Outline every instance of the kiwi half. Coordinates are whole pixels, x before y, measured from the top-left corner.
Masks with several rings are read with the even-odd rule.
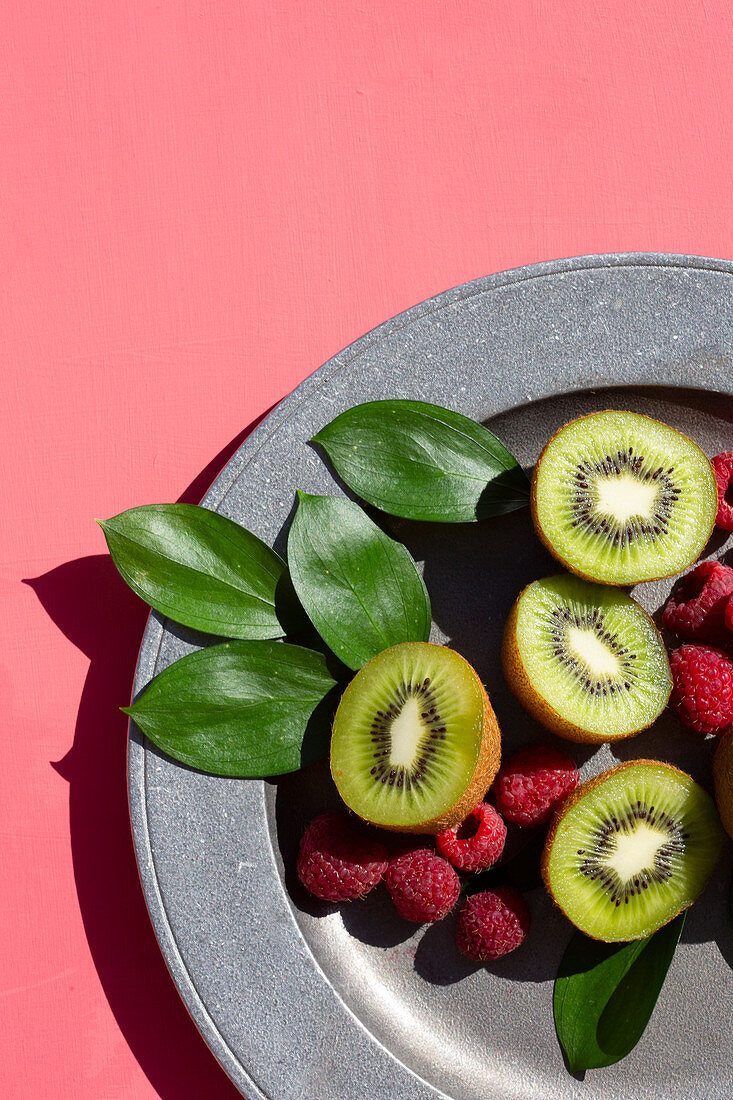
[[[461,821],[481,801],[500,767],[500,735],[494,712],[478,675],[459,653],[442,646],[419,642],[399,644],[378,654],[359,671],[344,692],[334,719],[330,758],[332,777],[345,804],[363,819],[396,832],[435,833]]]
[[[587,936],[607,942],[625,941],[647,937],[693,903],[704,886],[720,854],[723,833],[711,798],[686,773],[659,761],[639,760],[621,764],[583,784],[567,799],[557,813],[549,831],[542,859],[542,873],[546,888],[568,919]]]
[[[572,741],[600,743],[630,736],[653,723],[668,702],[673,684],[666,650],[659,633],[650,617],[630,596],[616,588],[589,582],[566,573],[530,583],[519,595],[505,627],[502,654],[505,675],[511,689],[528,711],[549,730]]]
[[[559,430],[546,445],[534,470],[531,497],[532,515],[537,532],[551,553],[571,571],[585,578],[609,584],[628,585],[681,572],[700,555],[713,530],[717,509],[717,486],[710,461],[692,440],[663,423],[632,412],[603,411],[574,420]]]

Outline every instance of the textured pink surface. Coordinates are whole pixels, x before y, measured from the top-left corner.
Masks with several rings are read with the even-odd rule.
[[[431,294],[489,272],[541,259],[600,251],[659,250],[733,257],[731,8],[725,0],[619,0],[608,6],[581,0],[371,0],[367,3],[260,0],[28,0],[0,6],[0,131],[2,414],[3,765],[0,774],[4,882],[0,895],[0,1095],[25,1100],[184,1100],[235,1095],[189,1022],[160,959],[139,891],[128,832],[124,783],[125,724],[116,707],[127,700],[145,610],[114,575],[93,519],[140,503],[200,494],[232,440],[331,354],[376,324]]]

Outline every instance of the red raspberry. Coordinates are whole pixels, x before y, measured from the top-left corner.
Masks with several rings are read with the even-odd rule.
[[[455,905],[460,891],[460,883],[456,872],[447,861],[434,853],[431,849],[422,847],[410,850],[394,857],[390,862],[385,875],[385,882],[399,914],[405,919],[419,923],[437,921],[446,916]]]
[[[720,733],[733,722],[733,663],[727,655],[715,648],[707,646],[683,645],[669,655],[673,679],[673,686],[670,705],[684,724],[702,733]]]
[[[321,899],[334,902],[348,900],[364,896],[383,878],[388,865],[388,852],[384,845],[366,838],[355,830],[347,816],[340,812],[326,812],[312,820],[301,839],[297,864],[298,877],[308,891]]]
[[[579,773],[572,759],[563,752],[549,745],[534,745],[517,752],[502,766],[495,781],[495,798],[498,809],[507,821],[524,826],[537,826],[546,823],[559,802],[578,785]]]
[[[728,637],[725,621],[725,609],[729,598],[733,593],[733,570],[719,561],[712,560],[703,562],[675,583],[663,612],[663,625],[683,639],[691,641],[704,641],[722,645],[733,639]]]
[[[718,508],[716,518],[716,525],[728,531],[733,531],[733,507],[729,501],[728,496],[733,478],[733,452],[725,452],[716,456],[711,460],[717,484],[718,494]]]
[[[724,621],[726,629],[733,635],[733,596],[731,596],[726,603],[724,614]]]
[[[511,886],[503,885],[492,891],[485,891],[471,895],[466,900],[459,914],[456,932],[456,942],[459,949],[466,957],[478,962],[492,961],[516,949],[525,939],[530,927],[530,912],[521,894]]]
[[[489,803],[481,802],[462,823],[437,834],[436,843],[439,852],[459,871],[476,872],[490,868],[500,857],[503,851],[507,830],[502,817]]]

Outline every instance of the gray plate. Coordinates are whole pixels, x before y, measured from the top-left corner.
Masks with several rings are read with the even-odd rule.
[[[454,949],[452,918],[423,931],[395,918],[383,893],[339,909],[309,900],[292,874],[297,841],[306,819],[336,802],[325,766],[272,782],[226,780],[197,773],[164,758],[132,728],[129,749],[130,806],[138,863],[155,931],[181,995],[212,1051],[246,1097],[279,1100],[400,1100],[512,1098],[727,1098],[733,1095],[729,1025],[733,1008],[733,936],[724,916],[731,871],[730,845],[702,902],[690,911],[682,943],[647,1033],[632,1054],[620,1064],[576,1080],[565,1072],[552,1025],[552,980],[571,929],[538,888],[528,893],[534,930],[524,947],[489,969],[469,966]],[[733,263],[698,258],[633,254],[569,259],[495,275],[447,292],[391,320],[341,353],[310,377],[251,435],[214,484],[203,502],[280,546],[297,487],[320,494],[342,492],[307,439],[341,410],[365,400],[390,396],[434,401],[488,423],[529,466],[552,431],[572,416],[610,406],[646,412],[690,433],[711,454],[733,446]],[[433,641],[449,641],[475,665],[493,697],[508,750],[545,736],[506,692],[498,664],[498,643],[505,614],[523,583],[557,569],[536,540],[526,511],[476,525],[450,526],[392,523],[423,566],[434,609]],[[690,771],[709,789],[712,749],[664,717],[652,730],[616,747],[619,759],[660,756]],[[204,641],[152,615],[143,639],[134,686],[139,691],[155,673]],[[594,753],[571,746],[585,776],[617,760],[605,747]],[[670,582],[640,586],[636,595],[653,611],[662,603]],[[705,551],[720,556],[727,549],[720,539]]]

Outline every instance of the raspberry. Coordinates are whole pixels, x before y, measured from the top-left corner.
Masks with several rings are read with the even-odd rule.
[[[727,498],[733,478],[733,452],[725,452],[716,456],[711,460],[717,484],[718,494],[718,508],[716,518],[716,525],[728,531],[733,531],[733,507]]]
[[[466,957],[478,962],[495,960],[517,948],[525,939],[530,927],[530,912],[521,894],[513,886],[499,886],[493,891],[485,891],[471,895],[466,900],[459,914],[456,932],[456,942],[459,949]]]
[[[321,814],[311,821],[301,840],[297,864],[297,872],[301,882],[309,892],[322,899],[334,902],[348,900],[364,896],[383,878],[388,865],[388,852],[384,845],[366,838],[356,831],[345,814],[338,812],[328,812]]]
[[[725,617],[726,604],[733,593],[733,569],[716,560],[703,562],[675,583],[663,612],[663,625],[683,639],[691,641],[704,641],[725,646],[730,639],[727,632]]]
[[[733,663],[727,655],[715,648],[707,646],[684,645],[670,654],[670,662],[673,679],[673,689],[669,704],[684,724],[702,733],[720,733],[733,722]]]
[[[436,843],[438,850],[453,866],[462,871],[475,872],[487,869],[499,859],[503,851],[507,831],[502,817],[489,803],[481,802],[462,823],[437,834]]]
[[[429,849],[422,847],[403,852],[392,859],[386,871],[385,882],[399,914],[406,919],[419,923],[437,921],[446,916],[455,905],[460,891],[460,882],[455,871],[448,862]]]
[[[726,603],[724,614],[724,620],[726,629],[733,635],[733,596],[731,596]]]
[[[579,773],[573,761],[563,752],[549,745],[535,745],[517,752],[501,767],[495,782],[495,798],[498,809],[507,821],[524,826],[537,826],[545,823],[561,800],[578,785]]]

